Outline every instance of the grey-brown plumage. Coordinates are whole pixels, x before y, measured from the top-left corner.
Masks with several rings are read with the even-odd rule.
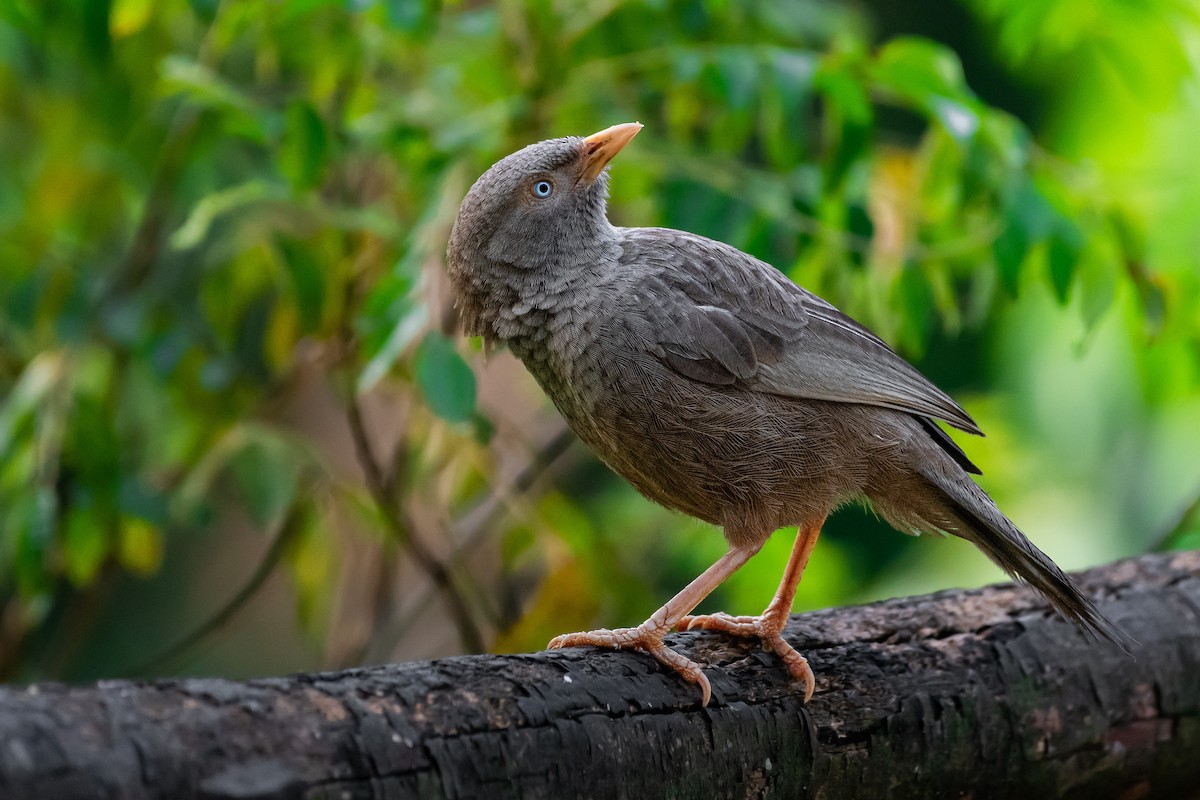
[[[1115,631],[1064,573],[1014,526],[967,474],[979,471],[933,420],[980,433],[965,411],[865,328],[761,261],[724,244],[677,230],[613,227],[606,217],[607,163],[641,128],[633,122],[589,136],[536,143],[500,161],[478,180],[462,203],[449,243],[448,270],[465,328],[491,342],[505,342],[529,369],[577,434],[601,459],[653,501],[722,527],[731,549],[723,559],[638,628],[570,634],[551,646],[590,644],[644,649],[709,691],[699,667],[661,646],[662,634],[677,623],[762,637],[811,688],[811,671],[779,634],[804,566],[825,516],[847,502],[865,499],[891,524],[907,533],[950,533],[970,540],[1008,573],[1033,585],[1063,614],[1088,630],[1112,638]],[[773,530],[799,525],[796,549],[774,602],[761,617],[686,616],[702,597],[755,553]]]

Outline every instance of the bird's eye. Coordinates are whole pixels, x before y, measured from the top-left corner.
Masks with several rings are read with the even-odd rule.
[[[548,198],[553,193],[553,186],[548,180],[540,180],[533,184],[531,191],[534,196],[540,199]]]

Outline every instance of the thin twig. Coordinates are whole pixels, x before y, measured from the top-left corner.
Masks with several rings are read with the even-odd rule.
[[[356,453],[365,474],[368,488],[389,531],[404,549],[408,551],[421,569],[432,581],[444,598],[457,626],[463,646],[470,654],[484,651],[482,637],[472,617],[466,601],[445,564],[417,537],[411,520],[399,503],[389,496],[388,482],[370,447],[358,397],[351,392],[347,404],[347,411]]]
[[[385,539],[376,562],[376,569],[370,590],[371,604],[371,621],[366,631],[357,641],[339,649],[343,651],[341,655],[334,657],[327,666],[336,669],[352,667],[365,664],[373,643],[379,640],[386,625],[390,622],[395,598],[396,574],[396,543],[390,539]]]
[[[466,527],[466,532],[457,538],[456,554],[471,548],[484,533],[491,529],[501,510],[506,507],[499,501],[504,497],[513,498],[530,490],[545,473],[567,450],[575,440],[575,434],[565,426],[560,432],[536,452],[529,463],[507,487],[495,487],[459,518],[460,524],[473,517]],[[401,621],[393,637],[397,640],[402,639],[412,624],[427,608],[432,599],[432,593],[428,590],[412,604],[412,611]]]
[[[405,463],[407,456],[407,424],[401,426],[400,440],[390,460],[390,469],[386,472],[371,447],[358,396],[351,376],[346,389],[346,411],[357,459],[365,475],[367,487],[388,531],[399,545],[407,552],[443,596],[456,626],[464,649],[471,654],[485,652],[482,636],[472,616],[465,597],[456,585],[450,570],[417,536],[411,516],[407,513],[400,491],[407,478]],[[352,323],[353,312],[358,285],[352,277],[344,283],[338,330],[342,354],[346,364],[354,364],[357,342]]]

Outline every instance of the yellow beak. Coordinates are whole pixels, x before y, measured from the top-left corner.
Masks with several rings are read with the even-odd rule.
[[[610,160],[628,144],[644,126],[639,121],[615,125],[584,138],[581,148],[583,167],[580,180],[594,181]]]

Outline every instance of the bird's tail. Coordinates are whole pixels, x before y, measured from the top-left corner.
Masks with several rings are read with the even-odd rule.
[[[1026,582],[1044,596],[1055,609],[1092,635],[1110,640],[1127,650],[1131,639],[1101,613],[1093,601],[1045,554],[1039,549],[1002,513],[991,498],[957,465],[937,453],[933,458],[920,458],[915,466],[921,486],[909,486],[910,491],[897,491],[894,484],[877,499],[871,498],[877,510],[897,527],[953,533],[972,542],[996,564],[1013,578]]]

